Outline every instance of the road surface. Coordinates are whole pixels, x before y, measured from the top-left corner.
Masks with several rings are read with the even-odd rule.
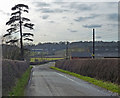
[[[31,76],[31,77],[25,92],[25,96],[109,96],[114,95],[114,94],[108,91],[96,86],[82,80],[66,74],[53,70],[48,67],[53,66],[54,66],[54,63],[49,63],[47,64],[36,66],[35,65],[32,71]]]

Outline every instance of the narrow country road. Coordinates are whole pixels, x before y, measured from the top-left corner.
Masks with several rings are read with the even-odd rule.
[[[80,79],[74,77],[57,71],[53,70],[48,67],[53,66],[54,66],[54,65],[53,61],[52,63],[44,64],[45,65],[34,66],[34,67],[31,74],[31,78],[25,92],[26,95],[24,96],[110,96],[114,94],[110,92],[108,92],[108,91],[93,85]]]

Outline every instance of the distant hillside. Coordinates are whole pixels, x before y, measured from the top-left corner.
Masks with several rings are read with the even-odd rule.
[[[65,55],[66,43],[64,42],[61,42],[57,43],[40,43],[36,45],[29,45],[25,47],[28,48],[32,51],[35,52],[41,52],[39,53],[43,52],[46,53],[45,56],[58,56],[62,57],[60,56],[64,57]],[[98,56],[101,55],[106,54],[103,56],[116,56],[118,51],[118,42],[110,42],[96,41],[95,44],[95,51]],[[83,42],[81,41],[77,42],[73,42],[69,43],[68,48],[69,46],[69,51],[72,52],[87,52],[92,53],[92,46],[93,44],[91,40],[90,42],[86,41]]]

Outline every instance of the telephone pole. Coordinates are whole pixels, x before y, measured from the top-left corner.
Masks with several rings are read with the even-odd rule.
[[[95,58],[95,29],[93,29],[93,49],[92,58]]]
[[[66,47],[66,61],[68,58],[68,46],[69,42],[67,40]]]

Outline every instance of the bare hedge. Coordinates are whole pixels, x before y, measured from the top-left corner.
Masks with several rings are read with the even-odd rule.
[[[18,77],[19,79],[26,70],[29,66],[29,64],[28,63],[24,61],[20,61],[14,60],[15,61],[11,60],[2,60],[2,95],[4,96],[8,94],[8,93],[15,84],[15,83]]]
[[[117,68],[120,68],[120,64],[118,59],[109,59],[105,58],[107,59],[87,59],[71,60],[61,60],[56,62],[55,66],[59,68],[73,72],[81,75],[90,77],[106,81],[109,81],[115,83],[120,84],[119,77],[119,69]]]

